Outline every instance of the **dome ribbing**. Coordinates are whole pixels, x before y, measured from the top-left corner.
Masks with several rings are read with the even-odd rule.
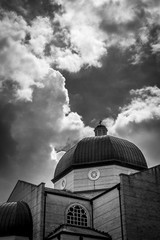
[[[138,170],[142,170],[147,168],[147,164],[145,159],[142,153],[138,147],[134,144],[126,140],[111,136],[107,135],[103,136],[84,138],[68,151],[65,153],[57,165],[54,176],[53,183],[62,177],[69,171],[76,168],[90,167],[99,165],[99,166],[115,164],[131,168]]]
[[[32,227],[33,229],[32,218],[31,213],[29,207],[26,202],[21,201],[17,201],[19,202],[13,202],[1,203],[0,206],[0,236],[20,236],[29,237],[29,239],[32,239]]]

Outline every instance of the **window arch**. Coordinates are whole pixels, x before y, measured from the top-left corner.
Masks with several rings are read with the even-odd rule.
[[[67,212],[67,223],[73,225],[82,226],[86,226],[88,225],[87,214],[86,210],[80,205],[79,204],[75,204],[71,206],[70,207]]]

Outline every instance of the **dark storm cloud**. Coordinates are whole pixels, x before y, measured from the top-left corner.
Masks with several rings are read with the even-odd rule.
[[[146,22],[148,15],[148,14],[146,10],[148,5],[142,4],[133,5],[132,9],[134,13],[134,17],[123,22],[119,22],[113,18],[108,19],[105,15],[106,15],[106,9],[104,9],[108,7],[108,4],[104,6],[106,7],[102,9],[100,9],[99,13],[102,17],[102,20],[100,26],[104,31],[108,31],[107,32],[112,34],[113,33],[117,34],[124,35],[128,32],[134,32],[134,33],[138,32],[139,28],[143,26],[145,20]],[[110,6],[115,5],[111,0],[109,4]],[[128,5],[130,5],[129,2]],[[119,5],[121,4],[120,2]]]
[[[8,164],[9,159],[15,155],[16,154],[16,150],[17,144],[15,140],[13,138],[11,134],[11,125],[14,115],[14,111],[11,104],[2,105],[2,103],[1,102],[0,109],[0,117],[1,115],[0,124],[0,171],[1,175],[4,174],[4,170]]]
[[[19,0],[11,0],[9,1],[5,0],[1,0],[0,5],[3,9],[9,11],[13,11],[17,13],[18,15],[22,15],[27,21],[29,21],[38,16],[49,16],[53,17],[55,13],[61,9],[61,6],[55,2],[55,4],[53,0],[52,2],[52,4],[50,0],[41,0],[43,1],[35,0],[25,0],[27,1]]]
[[[17,149],[17,143],[13,137],[11,133],[12,123],[16,117],[15,106],[10,100],[12,99],[14,86],[10,81],[8,81],[3,84],[3,92],[1,88],[0,101],[0,149],[0,176],[4,175],[10,171],[6,168],[8,167],[10,163],[10,159],[12,158],[16,155]]]
[[[56,162],[51,160],[56,160],[56,155],[53,159],[51,154],[53,150],[59,150],[64,149],[65,145],[70,145],[82,137],[82,131],[85,130],[83,123],[78,114],[69,111],[68,100],[68,94],[65,88],[65,80],[60,73],[50,69],[50,73],[46,77],[45,82],[45,86],[41,88],[35,87],[33,89],[33,96],[32,101],[18,101],[13,93],[13,88],[8,86],[9,90],[5,92],[5,88],[3,86],[1,93],[2,101],[0,107],[1,118],[0,125],[1,147],[0,149],[2,156],[0,164],[0,182],[2,183],[6,180],[12,182],[12,188],[18,179],[29,181],[36,183],[49,181],[53,177],[53,173]],[[8,192],[8,189],[6,189],[5,198]],[[0,185],[0,190],[4,187]]]
[[[50,121],[56,122],[53,117],[51,120],[48,113],[47,115],[46,108],[49,112],[52,110],[56,112],[58,110],[55,104],[50,108],[51,95],[51,91],[46,89],[43,94],[37,90],[34,97],[34,103],[28,102],[19,102],[11,101],[9,94],[4,99],[4,91],[1,95],[0,113],[1,117],[0,122],[0,157],[1,155],[0,164],[0,188],[2,192],[3,184],[8,184],[9,188],[3,190],[4,196],[5,197],[1,196],[4,202],[6,199],[9,189],[14,188],[13,187],[18,179],[22,179],[34,182],[42,181],[46,181],[46,175],[51,178],[53,173],[55,163],[49,159],[51,159],[50,155],[51,151],[50,143],[53,142],[54,136],[54,130]],[[41,99],[41,93],[44,96]],[[12,94],[12,91],[9,93]],[[56,114],[58,115],[58,111]],[[51,126],[49,127],[49,123]]]
[[[115,118],[119,111],[119,107],[122,106],[129,101],[129,93],[130,89],[136,89],[145,86],[149,85],[153,86],[155,85],[160,86],[159,79],[160,78],[159,63],[157,60],[158,56],[151,56],[145,59],[141,64],[135,65],[132,64],[131,60],[130,60],[135,52],[131,48],[130,50],[122,51],[118,47],[113,47],[108,50],[108,56],[103,59],[103,66],[99,69],[95,68],[85,69],[81,70],[79,73],[75,74],[63,73],[66,77],[67,81],[67,87],[69,91],[71,106],[73,110],[78,109],[78,113],[84,116],[84,120],[88,122],[95,118],[98,119],[105,118],[105,116]]]

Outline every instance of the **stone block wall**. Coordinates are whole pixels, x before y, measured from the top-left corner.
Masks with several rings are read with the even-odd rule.
[[[121,232],[121,224],[120,209],[119,194],[119,190],[116,188],[114,188],[114,189],[93,200],[93,209],[94,227],[97,229],[103,231],[108,232],[112,238],[112,240],[120,240],[122,239]]]
[[[45,218],[45,236],[46,236],[52,231],[56,229],[59,225],[67,223],[66,222],[66,212],[68,208],[71,204],[79,204],[83,207],[84,207],[87,213],[88,221],[88,226],[91,226],[92,214],[90,202],[89,200],[84,200],[71,197],[67,196],[64,196],[53,194],[48,193],[46,197],[46,201]]]
[[[160,239],[160,166],[158,166],[148,170],[134,174],[129,176],[121,174],[121,194],[122,210],[124,214],[123,216],[124,234],[124,240],[152,240],[156,240]]]
[[[23,181],[18,181],[10,196],[8,200],[8,202],[21,201],[25,201],[29,206],[32,214],[33,224],[33,240],[42,240],[43,238],[43,222],[44,204],[44,193],[43,195],[44,189],[44,183],[41,183],[41,184],[37,186],[33,184],[28,183]]]

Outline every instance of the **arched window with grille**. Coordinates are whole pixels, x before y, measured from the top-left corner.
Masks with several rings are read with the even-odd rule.
[[[71,205],[67,212],[67,223],[73,225],[82,226],[86,226],[88,225],[87,214],[86,210],[80,205],[76,204],[75,205]]]

